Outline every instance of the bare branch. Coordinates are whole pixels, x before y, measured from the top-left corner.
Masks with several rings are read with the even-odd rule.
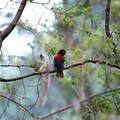
[[[44,5],[45,4],[49,4],[50,2],[50,0],[47,1],[49,2],[40,3],[42,2],[35,2],[33,1],[29,3],[41,4]]]
[[[65,70],[75,67],[83,65],[90,63],[97,64],[97,63],[100,64],[109,66],[113,68],[119,69],[120,71],[120,66],[119,65],[107,63],[106,61],[92,60],[89,60],[82,62],[71,65],[68,66],[63,69]],[[8,82],[20,80],[26,78],[33,76],[44,74],[48,74],[48,71],[43,71],[41,72],[34,72],[30,74],[19,77],[6,79],[4,78],[0,78],[0,82]],[[50,72],[49,70],[49,75],[51,73],[55,73],[56,71],[55,70],[51,70]]]
[[[19,103],[12,99],[7,97],[0,94],[0,97],[4,98],[14,103],[18,106],[23,110],[29,113],[30,114],[31,114],[30,111]]]
[[[78,66],[84,65],[88,63],[93,63],[94,64],[98,63],[103,65],[107,65],[114,68],[120,69],[120,66],[119,66],[115,64],[111,64],[106,62],[106,61],[92,60],[89,60],[79,63],[74,64],[67,67],[64,69],[67,69]]]
[[[17,12],[14,18],[11,22],[6,29],[3,30],[0,34],[0,48],[1,50],[3,40],[10,34],[17,24],[22,14],[27,2],[27,0],[22,0]]]
[[[108,90],[104,92],[99,93],[91,96],[84,100],[80,102],[72,104],[57,110],[56,111],[49,114],[42,116],[44,117],[39,118],[39,120],[42,120],[47,119],[51,117],[56,114],[58,114],[67,110],[74,108],[76,106],[78,106],[89,101],[90,100],[98,96],[104,95],[108,93],[114,92],[120,90],[120,88],[116,88],[114,89]]]
[[[74,5],[67,9],[60,12],[53,10],[53,8],[49,9],[49,8],[44,5],[46,4],[40,4],[48,10],[57,14],[62,14],[60,15],[64,14],[69,11],[78,6],[84,7],[82,6],[84,5],[79,5],[80,1],[77,1]]]
[[[116,55],[116,44],[113,37],[112,32],[111,34],[109,26],[110,22],[110,12],[111,0],[107,0],[107,5],[105,11],[105,30],[107,37],[111,38],[112,40],[113,47],[113,51]]]
[[[37,66],[33,67],[32,65],[15,65],[13,64],[3,65],[4,64],[0,65],[0,67],[19,67],[17,68],[24,67],[28,67],[35,68],[39,68],[41,66]]]
[[[112,37],[112,33],[111,35],[109,27],[110,17],[110,10],[111,0],[107,0],[107,6],[105,10],[106,15],[105,16],[105,30],[106,34],[110,39]]]

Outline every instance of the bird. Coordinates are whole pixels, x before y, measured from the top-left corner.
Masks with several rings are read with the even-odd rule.
[[[64,56],[66,54],[66,50],[62,49],[54,56],[54,69],[56,72],[56,77],[59,78],[64,78],[64,73],[63,72],[65,59]]]

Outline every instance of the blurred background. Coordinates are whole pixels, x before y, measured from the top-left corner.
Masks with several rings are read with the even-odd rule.
[[[45,0],[28,0],[27,5],[22,15],[20,20],[15,28],[5,40],[3,44],[0,56],[0,65],[30,65],[33,67],[6,67],[0,66],[0,77],[5,78],[12,78],[29,74],[33,72],[39,72],[38,66],[45,68],[48,64],[52,64],[51,65],[50,69],[53,69],[53,59],[55,54],[61,49],[65,49],[67,53],[65,57],[65,66],[91,59],[104,60],[114,64],[116,59],[113,55],[111,39],[107,39],[105,32],[105,12],[106,4],[107,0],[49,0],[51,1]],[[105,91],[111,88],[115,88],[119,87],[120,83],[119,81],[120,77],[119,70],[113,69],[106,65],[94,64],[85,64],[87,65],[75,67],[64,71],[65,75],[64,79],[57,79],[55,74],[50,74],[51,84],[49,88],[47,103],[43,106],[40,104],[41,98],[44,94],[44,90],[45,84],[44,85],[45,76],[34,76],[21,80],[13,82],[0,83],[0,94],[8,97],[18,102],[27,108],[33,113],[31,119],[31,116],[17,107],[15,104],[4,98],[0,98],[0,120],[29,120],[36,119],[36,116],[42,116],[49,113],[73,103],[83,100],[94,94]],[[119,113],[119,94],[117,97],[113,97],[109,96],[105,99],[103,98],[107,96],[101,96],[95,104],[94,100],[84,105],[82,111],[78,108],[74,108],[53,116],[48,119],[53,120],[114,120],[120,120]],[[0,0],[0,30],[2,30],[9,25],[10,21],[13,19],[20,4],[21,0]],[[117,48],[118,55],[120,52],[120,34],[119,36],[120,28],[120,0],[115,0],[111,2],[110,25],[110,29],[115,38],[117,44]],[[44,60],[39,57],[42,53]],[[92,104],[93,108],[89,107],[89,104]]]

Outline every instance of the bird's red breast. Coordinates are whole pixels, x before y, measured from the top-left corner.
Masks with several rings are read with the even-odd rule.
[[[60,54],[57,54],[55,57],[56,60],[60,60],[64,59],[64,56]]]

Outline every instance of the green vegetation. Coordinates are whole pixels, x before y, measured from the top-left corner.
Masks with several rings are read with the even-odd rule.
[[[107,6],[107,0],[102,1],[96,0],[82,0],[80,1],[72,0],[68,1],[64,0],[59,3],[53,4],[51,9],[47,10],[54,14],[54,18],[55,17],[51,26],[48,26],[47,21],[46,23],[38,24],[37,27],[33,27],[28,21],[24,21],[21,19],[17,25],[16,29],[16,33],[22,36],[27,36],[32,35],[33,37],[33,41],[25,45],[30,48],[31,51],[24,55],[22,55],[26,57],[16,58],[9,58],[5,59],[3,52],[0,57],[0,65],[3,65],[8,63],[18,65],[29,65],[29,67],[21,66],[14,67],[12,66],[10,67],[0,66],[0,70],[1,77],[6,79],[33,74],[28,77],[19,79],[18,81],[6,82],[1,82],[0,88],[0,92],[4,90],[3,95],[7,96],[11,99],[16,101],[27,108],[30,112],[30,114],[25,112],[26,113],[23,119],[28,119],[31,117],[36,119],[40,118],[46,114],[51,113],[51,111],[58,111],[55,116],[51,116],[46,119],[53,120],[113,120],[119,120],[120,118],[120,60],[120,23],[119,19],[120,15],[119,8],[120,8],[120,4],[119,0],[112,0],[111,4],[110,13],[109,12],[110,18],[107,18],[105,10]],[[60,49],[64,49],[68,52],[65,57],[65,66],[69,66],[77,63],[81,63],[83,64],[64,70],[64,79],[57,79],[54,72],[49,74],[49,70],[53,72],[53,59],[56,54]],[[20,109],[16,107],[9,100],[5,100],[1,95],[0,100],[1,107],[3,105],[4,111],[0,108],[0,117],[2,120],[6,119],[10,119],[11,115],[13,119],[22,119],[22,116],[26,110],[23,108]],[[44,106],[40,105],[46,87],[46,81],[50,79],[51,77],[51,84],[48,91],[48,95],[46,103]],[[78,101],[82,101],[73,107],[68,108],[61,113],[60,109],[63,107],[68,106],[77,102]],[[36,28],[40,26],[42,30],[40,31]],[[28,0],[30,5],[33,0]],[[109,22],[106,26],[106,18]],[[20,115],[16,114],[16,111],[20,112]],[[41,5],[46,8],[48,5]],[[11,18],[14,15],[9,13]],[[9,114],[8,118],[4,115]],[[40,58],[40,55],[43,55],[43,58]],[[90,60],[93,62],[85,62]],[[13,113],[9,112],[13,109]],[[109,30],[106,28],[109,27]]]

